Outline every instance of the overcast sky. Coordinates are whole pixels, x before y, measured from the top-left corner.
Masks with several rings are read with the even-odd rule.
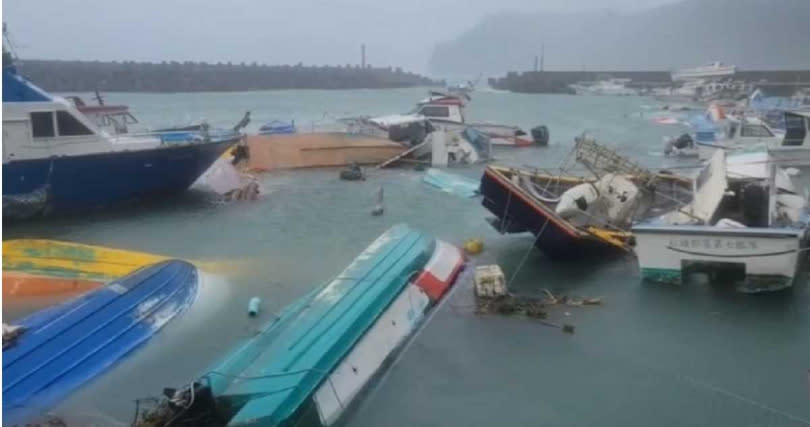
[[[376,66],[398,66],[425,73],[430,52],[437,41],[454,38],[487,14],[505,11],[542,11],[571,12],[598,9],[630,11],[643,7],[652,7],[675,0],[407,0],[400,1],[369,0],[7,0],[3,2],[3,20],[7,25],[17,54],[24,59],[83,59],[151,61],[174,60],[254,62],[273,64],[343,64],[359,62],[361,42],[367,44],[367,62]]]

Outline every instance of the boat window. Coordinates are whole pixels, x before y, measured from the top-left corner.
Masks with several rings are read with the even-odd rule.
[[[727,139],[733,139],[735,136],[735,132],[736,134],[737,127],[735,124],[731,124],[728,129]]]
[[[773,136],[771,132],[764,126],[758,125],[747,125],[742,127],[741,137],[769,137]]]
[[[60,136],[70,136],[89,135],[93,132],[67,111],[57,111],[57,122]]]
[[[800,146],[802,145],[807,134],[807,128],[805,118],[799,115],[789,113],[785,113],[784,118],[786,131],[783,144],[787,146]]]
[[[449,111],[448,107],[444,106],[424,106],[420,111],[422,115],[429,117],[449,117]]]
[[[32,134],[34,138],[54,137],[55,133],[52,112],[32,112],[30,115],[32,130]]]

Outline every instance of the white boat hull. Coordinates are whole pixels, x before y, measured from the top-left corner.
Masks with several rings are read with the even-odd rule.
[[[717,65],[716,66],[700,67],[692,69],[685,69],[676,71],[671,73],[671,77],[673,81],[715,78],[726,77],[734,75],[737,67],[730,65],[727,66]]]
[[[488,136],[492,145],[518,147],[535,145],[530,136],[525,134],[521,135],[516,135],[521,129],[515,126],[486,123],[459,123],[437,120],[430,120],[436,127],[450,131],[463,131],[466,127],[471,127]]]
[[[327,426],[334,424],[352,404],[356,397],[395,355],[426,319],[431,311],[436,309],[438,301],[443,297],[455,281],[464,262],[464,257],[458,248],[444,241],[437,241],[434,253],[420,274],[415,277],[390,304],[371,327],[318,388],[313,395],[313,401],[317,409],[321,424]]]
[[[792,286],[799,259],[799,250],[805,232],[800,229],[738,228],[725,228],[710,226],[659,226],[645,225],[633,227],[636,244],[635,251],[637,255],[642,277],[647,280],[680,284],[684,272],[693,270],[710,272],[732,268],[743,268],[744,278],[740,291],[750,293],[783,289]]]

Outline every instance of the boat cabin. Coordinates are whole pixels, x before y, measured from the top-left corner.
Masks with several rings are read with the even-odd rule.
[[[127,133],[130,125],[138,124],[138,120],[131,113],[128,106],[124,105],[107,105],[103,104],[93,105],[87,105],[79,96],[67,96],[66,99],[72,103],[76,108],[80,112],[93,121],[99,128],[112,131],[115,134]]]
[[[85,114],[80,111],[76,105],[61,97],[51,96],[19,75],[13,67],[3,67],[3,163],[20,160],[37,159],[59,156],[67,156],[133,149],[141,149],[161,145],[161,138],[147,135],[117,136],[113,138]]]
[[[431,96],[419,102],[414,110],[409,114],[415,114],[423,116],[431,120],[456,123],[465,123],[465,118],[463,113],[464,103],[461,98],[454,96],[437,93],[432,93]]]
[[[786,131],[782,146],[801,146],[810,147],[810,135],[807,130],[810,128],[810,112],[784,112],[785,131]]]

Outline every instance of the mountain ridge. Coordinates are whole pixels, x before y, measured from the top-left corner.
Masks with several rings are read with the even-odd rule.
[[[545,70],[665,70],[698,65],[717,60],[734,64],[743,69],[769,70],[810,68],[810,55],[805,47],[810,43],[810,32],[806,29],[810,18],[810,0],[686,0],[632,13],[621,13],[603,10],[577,13],[531,13],[503,12],[489,15],[456,38],[436,45],[429,61],[430,71],[435,74],[451,74],[502,73],[513,70],[531,70],[535,55],[540,55],[541,45],[545,45]]]

